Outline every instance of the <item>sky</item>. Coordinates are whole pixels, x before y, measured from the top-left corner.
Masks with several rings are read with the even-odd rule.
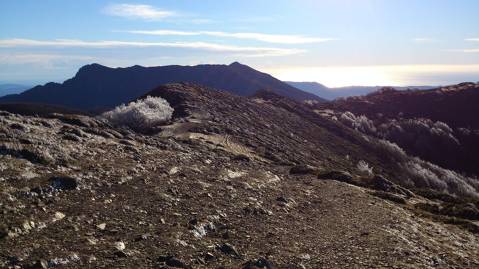
[[[223,0],[102,1],[84,0],[80,1],[66,0],[0,0],[0,83],[36,84],[50,81],[61,82],[73,76],[82,65],[95,62],[112,67],[125,67],[134,65],[153,66],[168,65],[227,64],[237,61],[284,80],[299,81],[315,81],[331,87],[354,85],[383,85],[400,86],[423,85],[445,85],[468,81],[479,81],[479,0],[250,0],[233,1]]]

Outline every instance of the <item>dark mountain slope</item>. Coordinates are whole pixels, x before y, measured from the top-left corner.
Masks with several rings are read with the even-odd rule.
[[[447,168],[479,176],[479,159],[477,155],[479,148],[479,106],[479,84],[469,83],[462,84],[430,90],[412,90],[400,91],[389,88],[361,97],[352,97],[317,106],[319,110],[329,109],[336,112],[336,118],[368,134],[392,141],[400,146],[412,155],[417,156]],[[349,111],[354,114],[344,113]]]
[[[479,84],[471,83],[462,83],[462,84],[428,90],[411,90],[401,91],[390,88],[385,88],[380,91],[372,93],[366,96],[349,98],[324,105],[323,107],[345,111],[350,111],[356,114],[363,114],[374,118],[379,114],[389,118],[426,118],[436,121],[441,121],[446,123],[452,127],[459,127],[479,129],[479,111]]]
[[[114,106],[134,99],[144,94],[148,91],[162,84],[176,82],[191,82],[210,87],[231,92],[238,95],[247,96],[252,95],[260,89],[269,89],[281,95],[298,100],[322,100],[313,94],[304,92],[278,80],[268,74],[262,73],[244,65],[235,62],[230,65],[169,66],[151,67],[134,66],[126,68],[110,68],[97,64],[93,64],[82,67],[75,76],[61,84],[55,83],[48,83],[42,86],[37,86],[19,95],[11,95],[0,98],[0,102],[10,102],[23,103],[30,102],[60,105],[80,109],[95,109]]]

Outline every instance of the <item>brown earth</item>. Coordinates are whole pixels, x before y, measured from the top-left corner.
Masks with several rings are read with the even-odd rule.
[[[99,120],[85,116],[55,115],[45,118],[0,112],[0,267],[11,268],[314,268],[477,268],[479,264],[479,240],[474,223],[464,220],[461,225],[446,224],[450,218],[430,214],[417,208],[417,204],[442,204],[438,200],[411,193],[387,180],[385,189],[372,181],[362,181],[363,176],[355,169],[357,160],[362,159],[375,166],[375,173],[390,176],[392,181],[400,182],[398,171],[391,170],[392,164],[360,143],[356,133],[342,129],[293,102],[282,99],[261,98],[249,99],[186,84],[178,84],[161,88],[149,94],[165,97],[175,109],[175,118],[157,134],[146,135],[111,126]],[[317,174],[343,170],[351,173],[351,180],[331,173],[329,179]],[[377,190],[384,191],[388,195],[378,195]]]

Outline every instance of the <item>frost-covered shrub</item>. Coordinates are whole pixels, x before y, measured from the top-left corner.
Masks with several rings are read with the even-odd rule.
[[[459,196],[479,197],[479,183],[478,179],[468,177],[423,160],[419,158],[410,156],[398,145],[387,140],[379,139],[370,136],[364,137],[364,141],[372,146],[375,152],[384,159],[388,159],[396,163],[399,170],[403,172],[403,176],[397,179],[401,185],[416,188],[427,188]],[[366,162],[357,164],[358,171],[367,171],[369,166]]]
[[[352,113],[348,111],[349,112],[342,113],[340,117],[339,118],[340,122],[341,122],[349,127],[367,134],[375,134],[376,132],[376,128],[373,122],[363,115],[359,116],[357,116]]]
[[[460,196],[479,197],[479,179],[468,177],[431,163],[430,161],[453,166],[455,158],[461,155],[464,148],[462,144],[464,136],[471,136],[473,132],[464,128],[455,131],[445,123],[428,119],[381,119],[376,121],[381,123],[376,126],[373,121],[364,116],[357,116],[350,112],[336,114],[340,123],[363,133],[362,137],[364,142],[370,146],[380,158],[389,160],[396,164],[396,169],[403,172],[403,176],[396,179],[401,185],[414,188],[425,188]],[[367,172],[370,167],[366,162],[361,162],[356,165],[359,171]],[[415,157],[410,156],[409,154],[427,159],[428,161]]]
[[[357,165],[357,168],[359,171],[360,172],[367,175],[372,175],[373,173],[373,168],[369,166],[369,164],[363,160],[360,160]]]
[[[421,118],[407,119],[388,119],[376,117],[374,121],[369,119],[365,115],[358,116],[350,112],[337,112],[338,120],[343,124],[364,134],[384,140],[390,141],[400,147],[400,151],[394,150],[390,145],[380,142],[378,146],[381,151],[395,152],[400,154],[394,154],[394,159],[403,159],[400,155],[403,148],[409,154],[451,169],[456,169],[460,171],[474,172],[474,165],[473,161],[468,161],[469,156],[475,151],[474,147],[477,143],[475,137],[471,137],[472,131],[464,128],[454,130],[444,122]]]
[[[464,176],[450,170],[442,168],[438,166],[422,160],[418,158],[413,158],[409,161],[401,164],[401,166],[413,182],[415,187],[422,188],[429,188],[444,192],[461,196],[469,196],[479,198],[479,183],[476,179]]]
[[[380,139],[375,141],[374,140],[373,145],[378,153],[386,157],[396,161],[402,161],[407,160],[408,156],[404,150],[396,144],[391,142],[387,140]]]
[[[307,105],[313,106],[318,104],[319,102],[316,100],[306,100],[303,102]]]
[[[430,189],[458,196],[479,197],[479,180],[441,167],[443,166],[461,171],[463,162],[476,154],[475,147],[479,131],[462,128],[453,129],[445,123],[422,118],[408,119],[401,118],[395,119],[388,119],[378,115],[373,121],[363,115],[358,116],[350,112],[324,111],[319,114],[330,119],[336,117],[339,122],[348,127],[361,132],[362,142],[373,150],[380,159],[389,161],[394,165],[393,169],[401,173],[399,177],[396,175],[395,181],[405,187]],[[361,172],[367,172],[369,165],[359,162],[356,168]],[[442,165],[439,166],[430,162]]]
[[[147,96],[147,98],[130,103],[127,105],[123,104],[108,112],[102,114],[101,116],[106,119],[114,125],[121,126],[126,126],[138,131],[144,131],[168,122],[171,118],[174,110],[164,98]]]
[[[405,171],[411,178],[415,187],[422,188],[431,188],[436,190],[443,191],[447,190],[447,184],[440,179],[437,175],[426,167],[424,167],[422,162],[415,161],[411,161],[401,164],[401,165]]]
[[[461,144],[459,140],[454,134],[454,130],[445,123],[439,121],[435,122],[429,119],[403,119],[397,120],[393,119],[380,124],[376,127],[375,122],[363,115],[358,116],[348,111],[340,114],[338,120],[345,125],[360,132],[393,142],[415,153],[420,156],[427,155],[435,155],[438,149],[452,151],[457,151]]]
[[[468,136],[472,134],[473,133],[470,129],[466,128],[458,128],[458,132],[462,135],[464,136]]]
[[[395,142],[404,147],[410,148],[420,152],[434,150],[438,145],[443,147],[452,148],[459,146],[460,144],[459,140],[454,136],[454,132],[446,123],[440,122],[435,122],[429,119],[409,119],[400,121],[394,120],[379,125],[377,135],[382,138]]]
[[[459,196],[466,196],[479,198],[479,183],[478,179],[468,177],[423,160],[419,158],[408,156],[404,150],[396,144],[385,140],[371,138],[369,141],[375,149],[377,153],[396,162],[399,168],[404,172],[404,177],[400,178],[400,184],[410,187],[421,188],[427,188]],[[358,169],[361,170],[360,166],[365,167],[361,169],[366,170],[366,166],[358,163]]]

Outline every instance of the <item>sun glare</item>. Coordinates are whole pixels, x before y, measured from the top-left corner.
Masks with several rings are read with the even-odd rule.
[[[272,74],[284,80],[291,81],[319,81],[323,84],[329,87],[338,87],[356,85],[396,85],[398,82],[394,80],[394,77],[385,70],[375,67],[298,67],[296,68],[284,68],[269,70]]]
[[[463,75],[473,74],[479,72],[479,65],[386,65],[384,66],[354,66],[294,67],[290,67],[266,69],[264,70],[285,81],[318,81],[329,87],[358,86],[403,86],[426,85],[439,85],[448,84],[448,82],[436,79],[442,76],[446,73],[450,74]]]

